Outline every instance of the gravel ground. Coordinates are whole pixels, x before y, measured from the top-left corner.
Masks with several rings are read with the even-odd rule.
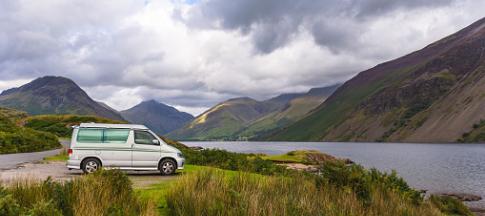
[[[17,181],[20,179],[39,180],[41,181],[46,179],[50,176],[54,181],[65,181],[82,176],[82,171],[76,170],[68,170],[66,167],[65,162],[47,162],[43,163],[39,162],[37,163],[27,163],[19,165],[15,168],[0,171],[0,182],[7,184]],[[158,171],[127,171],[128,176],[132,181],[135,188],[143,188],[161,181],[170,180],[176,178],[178,175],[170,176],[161,176]]]

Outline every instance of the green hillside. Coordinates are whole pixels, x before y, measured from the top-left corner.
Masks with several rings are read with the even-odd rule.
[[[30,128],[41,131],[49,132],[58,136],[59,137],[70,137],[72,132],[71,126],[78,125],[83,122],[108,123],[127,123],[124,121],[115,120],[93,116],[70,115],[38,115],[34,116],[30,116],[23,119],[24,126]]]
[[[61,146],[56,136],[50,133],[39,131],[29,128],[20,126],[15,123],[18,121],[20,121],[27,116],[26,113],[10,109],[0,108],[0,154],[13,153],[27,152],[31,152],[47,150],[58,148]]]

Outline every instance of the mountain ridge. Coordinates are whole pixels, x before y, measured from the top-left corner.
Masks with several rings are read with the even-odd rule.
[[[360,73],[348,81],[323,103],[310,114],[297,122],[267,137],[268,140],[363,141],[395,141],[418,142],[453,142],[459,139],[460,134],[470,129],[471,125],[485,117],[483,112],[467,110],[472,106],[476,110],[485,110],[485,102],[478,100],[472,100],[469,105],[457,98],[464,96],[471,98],[483,98],[479,92],[483,90],[484,64],[483,51],[485,47],[485,17],[456,33],[435,42],[419,50],[404,56],[378,65]],[[455,114],[445,111],[448,103],[452,102],[462,110],[452,109]],[[458,115],[466,115],[469,122],[454,122],[449,119],[459,120]],[[439,113],[447,118],[441,118],[432,113]],[[441,134],[440,130],[448,132]],[[478,89],[473,91],[468,88]]]

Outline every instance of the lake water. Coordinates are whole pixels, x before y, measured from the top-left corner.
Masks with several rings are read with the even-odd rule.
[[[412,187],[419,189],[425,189],[431,192],[458,192],[469,193],[485,197],[485,144],[416,144],[394,143],[344,143],[322,142],[182,142],[190,146],[201,146],[205,148],[217,148],[235,152],[250,153],[283,154],[289,151],[300,149],[314,149],[342,158],[348,158],[368,168],[374,167],[382,171],[396,170]],[[485,208],[485,199],[480,201],[467,203],[471,206]]]

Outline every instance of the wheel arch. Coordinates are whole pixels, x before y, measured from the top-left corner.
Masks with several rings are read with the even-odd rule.
[[[158,164],[157,169],[160,170],[160,166],[162,161],[166,159],[172,160],[173,161],[175,165],[175,169],[179,168],[178,167],[177,159],[176,161],[175,158],[168,156],[164,157],[163,157],[159,160]]]
[[[85,157],[81,160],[80,167],[82,170],[84,162],[88,159],[95,159],[99,161],[101,166],[103,166],[103,161],[101,160],[102,159],[96,156],[87,156]]]

